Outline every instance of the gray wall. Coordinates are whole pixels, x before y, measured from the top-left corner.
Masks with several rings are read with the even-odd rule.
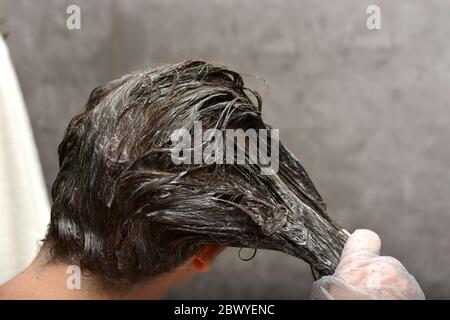
[[[162,63],[177,62],[185,58],[200,58],[222,63],[244,73],[258,75],[269,82],[269,90],[249,76],[248,81],[262,91],[265,98],[265,119],[280,130],[283,141],[301,160],[329,206],[329,212],[346,229],[369,228],[379,233],[383,241],[382,253],[395,256],[415,275],[429,298],[450,298],[450,170],[450,105],[450,1],[409,1],[313,0],[277,1],[273,0],[183,1],[179,0],[87,1],[1,0],[6,11],[6,28],[9,32],[9,43],[28,107],[47,182],[49,188],[58,170],[56,150],[68,121],[81,110],[92,88],[121,74]],[[213,270],[188,285],[172,291],[169,298],[307,298],[312,280],[308,267],[302,261],[274,252],[259,252],[253,261],[240,262],[236,250],[230,250],[221,257]],[[365,26],[365,9],[372,2],[382,7],[382,31],[368,31]],[[74,2],[82,8],[82,30],[72,31],[65,29],[66,7]]]

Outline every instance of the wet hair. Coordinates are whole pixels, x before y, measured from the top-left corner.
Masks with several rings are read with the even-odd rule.
[[[259,164],[174,164],[171,157],[171,133],[180,128],[193,132],[194,121],[201,121],[204,129],[252,129],[270,128],[261,118],[261,99],[258,93],[244,87],[243,79],[239,74],[224,67],[201,61],[186,61],[124,76],[93,90],[83,113],[73,118],[58,149],[60,169],[53,186],[51,220],[45,240],[54,259],[78,265],[86,272],[114,284],[127,285],[150,280],[178,266],[191,257],[205,244],[218,244],[228,246],[278,250],[300,258],[309,263],[318,275],[331,274],[337,265],[346,237],[327,214],[325,204],[298,160],[281,143],[279,147],[279,169],[277,174],[263,175]]]

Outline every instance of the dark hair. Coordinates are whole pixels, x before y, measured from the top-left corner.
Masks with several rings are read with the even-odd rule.
[[[60,170],[52,188],[53,206],[45,244],[51,247],[52,258],[80,265],[82,269],[112,283],[125,285],[151,279],[174,268],[193,255],[203,244],[211,244],[279,250],[304,259],[321,275],[332,273],[338,262],[346,237],[325,212],[325,205],[305,171],[293,155],[280,145],[278,175],[261,175],[258,165],[246,164],[175,165],[170,158],[170,135],[175,129],[184,128],[192,132],[194,121],[202,121],[204,128],[268,128],[261,118],[261,99],[257,93],[245,88],[241,75],[223,67],[200,61],[187,61],[127,75],[95,89],[90,95],[85,112],[73,118],[59,147]]]

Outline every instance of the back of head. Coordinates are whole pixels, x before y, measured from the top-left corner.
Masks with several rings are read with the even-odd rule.
[[[272,174],[261,174],[261,163],[230,164],[219,161],[212,163],[175,163],[173,157],[173,133],[182,129],[194,136],[195,124],[201,122],[203,131],[214,129],[224,132],[229,129],[269,129],[261,118],[261,100],[256,92],[246,89],[240,75],[223,67],[200,61],[188,61],[128,75],[93,90],[84,113],[72,118],[59,149],[60,170],[52,189],[53,202],[51,220],[45,242],[50,246],[53,258],[80,265],[82,269],[113,283],[130,284],[153,278],[176,267],[194,254],[204,243],[279,250],[307,260],[319,274],[330,274],[337,264],[345,239],[339,228],[325,213],[325,205],[301,165],[283,145],[279,146],[279,169]],[[246,161],[249,156],[248,148],[244,148]]]

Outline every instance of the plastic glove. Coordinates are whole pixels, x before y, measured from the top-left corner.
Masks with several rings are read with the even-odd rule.
[[[379,256],[381,241],[377,234],[369,230],[356,230],[349,238],[344,248],[339,265],[332,276],[326,276],[314,282],[311,294],[311,299],[324,300],[343,300],[348,299],[363,300],[376,300],[409,299],[414,300],[425,299],[425,296],[419,285],[415,279],[403,266],[399,261],[392,257],[388,256]]]

